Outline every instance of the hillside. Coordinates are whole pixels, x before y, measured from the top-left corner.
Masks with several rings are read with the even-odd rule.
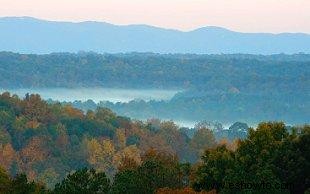
[[[245,55],[241,54],[227,55],[184,55],[180,54],[176,55],[170,54],[164,55],[148,53],[108,54],[87,53],[83,52],[77,53],[55,53],[46,55],[26,54],[22,54],[7,52],[0,52],[0,87],[4,88],[49,87],[97,87],[132,88],[191,89],[195,88],[204,91],[227,91],[232,89],[237,92],[263,92],[270,93],[270,91],[279,92],[309,92],[310,56],[305,54],[285,55]]]
[[[211,130],[204,128],[199,131],[205,135],[189,138],[184,130],[183,133],[179,127],[172,122],[162,122],[159,120],[150,120],[147,122],[133,121],[129,118],[118,116],[110,110],[105,108],[99,108],[94,111],[83,112],[70,106],[63,106],[59,104],[49,104],[42,100],[39,95],[27,95],[24,99],[20,99],[16,96],[12,96],[8,93],[0,94],[0,165],[13,175],[21,172],[25,173],[33,179],[42,179],[52,185],[63,178],[66,174],[73,170],[85,167],[92,167],[104,171],[110,176],[114,175],[117,171],[118,167],[128,158],[140,164],[142,156],[148,151],[152,149],[169,154],[178,156],[181,161],[188,162],[195,162],[204,148],[211,147],[217,144]],[[205,142],[201,142],[200,138],[204,138]],[[51,172],[53,177],[48,176]]]
[[[238,133],[242,135],[242,140],[231,143],[226,139],[216,142],[213,133],[222,130],[216,127],[212,132],[208,123],[202,123],[196,126],[196,130],[190,138],[186,134],[186,129],[180,129],[172,122],[162,122],[158,120],[151,120],[147,122],[133,121],[128,118],[118,116],[108,109],[101,108],[85,113],[68,105],[48,104],[37,95],[26,95],[24,99],[20,99],[7,93],[2,93],[0,99],[0,193],[8,194],[15,193],[51,193],[55,194],[68,193],[171,193],[175,190],[186,193],[194,193],[203,190],[201,194],[211,190],[236,193],[245,189],[238,187],[228,188],[223,185],[228,181],[237,184],[247,181],[251,184],[258,184],[262,182],[275,186],[271,188],[252,188],[252,190],[266,193],[272,189],[273,193],[279,191],[277,184],[283,185],[281,192],[304,193],[309,187],[308,179],[310,130],[309,125],[299,127],[289,128],[280,122],[274,122],[260,123],[256,129],[247,129],[247,125],[242,123],[236,123],[228,129],[238,138]],[[244,135],[244,129],[249,133]]]
[[[164,101],[134,101],[126,103],[115,103],[103,102],[98,104],[77,102],[72,105],[85,110],[94,109],[98,106],[109,108],[121,115],[137,119],[145,119],[154,118],[199,121],[203,120],[214,121],[231,124],[237,120],[253,125],[265,120],[282,120],[292,124],[302,124],[307,122],[310,114],[310,55],[303,54],[287,55],[244,55],[240,54],[230,55],[164,55],[147,53],[113,54],[80,53],[76,54],[64,53],[57,53],[45,55],[29,55],[6,52],[0,52],[0,89],[23,88],[99,88],[152,89],[180,90],[172,99]]]

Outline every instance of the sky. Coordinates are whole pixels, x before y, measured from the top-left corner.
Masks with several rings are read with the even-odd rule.
[[[119,25],[136,24],[144,24],[173,29],[178,29],[184,31],[189,31],[198,28],[208,26],[218,26],[241,32],[269,32],[273,33],[290,32],[299,32],[310,33],[310,0],[0,0],[0,17],[13,16],[27,16],[56,21],[71,21],[75,22],[86,21],[101,21]]]

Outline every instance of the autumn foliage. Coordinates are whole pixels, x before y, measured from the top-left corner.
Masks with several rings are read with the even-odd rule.
[[[83,112],[68,105],[62,105],[58,103],[49,104],[37,95],[28,95],[22,99],[4,92],[0,97],[0,193],[88,193],[132,193],[183,194],[244,193],[303,193],[309,191],[310,163],[309,153],[310,143],[310,126],[288,127],[281,122],[270,122],[260,123],[256,129],[250,129],[247,137],[233,142],[224,139],[217,142],[214,137],[212,130],[203,125],[197,127],[195,132],[190,139],[177,125],[170,121],[163,121],[152,119],[146,122],[136,121],[117,115],[107,108],[99,108],[94,111]],[[224,183],[242,183],[248,181],[255,183],[265,182],[275,185],[286,183],[290,187],[255,189],[227,188]]]
[[[23,100],[7,92],[0,95],[0,165],[12,176],[21,173],[25,173],[30,180],[47,183],[48,187],[52,187],[58,182],[77,169],[88,168],[93,168],[101,172],[105,172],[109,177],[113,177],[117,172],[126,169],[133,169],[142,164],[146,156],[150,154],[149,150],[156,152],[163,153],[175,157],[174,161],[177,161],[176,156],[181,160],[186,161],[188,156],[194,156],[191,158],[198,158],[198,153],[192,145],[186,135],[179,130],[178,126],[171,122],[164,122],[154,119],[146,122],[132,121],[128,118],[118,116],[110,110],[105,108],[99,108],[95,111],[89,111],[86,113],[69,105],[62,105],[58,103],[49,104],[38,95],[34,94],[27,94]],[[210,139],[205,139],[206,142],[211,141],[211,144],[200,145],[199,149],[206,148],[214,143],[214,138],[210,136]]]

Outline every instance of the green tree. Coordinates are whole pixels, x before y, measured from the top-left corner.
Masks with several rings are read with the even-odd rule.
[[[97,193],[104,194],[109,192],[110,188],[110,181],[105,174],[106,173],[101,172],[97,172],[93,169],[89,169],[85,168],[84,169],[78,170],[72,174],[70,174],[60,183],[56,184],[55,188],[53,193],[58,194],[64,194],[62,193],[71,194],[75,194],[82,193],[80,194]]]
[[[208,191],[214,189],[221,193],[286,193],[290,192],[295,193],[303,193],[309,186],[309,133],[306,128],[301,134],[289,134],[284,124],[279,122],[268,122],[259,124],[256,130],[252,129],[249,130],[249,136],[245,139],[239,141],[238,146],[235,152],[229,150],[224,146],[220,146],[215,149],[207,150],[202,158],[202,164],[196,172],[196,176],[193,183],[193,187],[197,190],[204,190]],[[292,183],[297,184],[290,187],[285,183]]]
[[[36,183],[33,181],[29,182],[26,175],[24,174],[18,174],[12,181],[11,185],[11,189],[10,194],[43,194],[48,193],[48,191],[43,185]]]
[[[0,193],[9,193],[10,190],[11,182],[10,178],[4,169],[0,167]]]
[[[112,193],[150,193],[154,193],[157,189],[166,187],[173,188],[182,188],[188,185],[189,178],[190,168],[189,164],[180,164],[175,156],[158,152],[154,150],[149,150],[142,158],[143,161],[142,164],[134,169],[132,168],[123,170],[116,174],[112,188]]]
[[[207,149],[202,157],[203,164],[200,166],[198,168],[195,175],[195,179],[192,185],[194,189],[199,191],[203,190],[207,191],[211,191],[212,189],[221,190],[218,186],[223,183],[224,179],[227,174],[231,173],[234,167],[234,153],[231,151],[227,149],[225,145],[223,145],[216,148],[211,149]]]
[[[225,187],[222,192],[225,193],[237,193],[235,192],[244,193],[286,193],[289,191],[285,189],[278,189],[272,186],[276,185],[281,184],[281,179],[276,175],[275,170],[277,164],[274,163],[274,158],[277,153],[280,150],[283,143],[288,136],[289,135],[284,124],[280,122],[268,122],[266,123],[260,123],[256,130],[250,128],[249,134],[247,139],[241,140],[235,154],[235,163],[234,170],[225,177],[223,181],[233,183],[247,183],[263,185],[258,187],[250,186],[252,187],[243,187],[233,188],[233,189]],[[268,182],[268,185],[264,184]]]
[[[114,182],[111,189],[111,193],[114,194],[124,194],[122,193],[131,194],[137,194],[137,193],[141,194],[145,194],[152,193],[152,188],[148,187],[148,186],[144,180],[144,177],[141,176],[137,170],[138,169],[134,169],[130,170],[124,170],[120,172],[115,175]]]
[[[294,133],[284,140],[281,147],[275,155],[273,163],[275,167],[275,171],[277,175],[283,183],[288,183],[287,187],[290,191],[290,193],[304,193],[310,186],[310,128],[309,124],[301,128],[301,133],[299,134]]]

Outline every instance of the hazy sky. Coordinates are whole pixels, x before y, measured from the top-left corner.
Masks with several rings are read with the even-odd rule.
[[[219,26],[228,28],[236,31],[249,32],[303,32],[310,33],[310,0],[0,0],[0,16],[30,16],[43,19],[67,21],[84,21],[88,20],[103,21],[115,24],[146,24],[168,28],[180,29],[185,31],[204,26]]]

